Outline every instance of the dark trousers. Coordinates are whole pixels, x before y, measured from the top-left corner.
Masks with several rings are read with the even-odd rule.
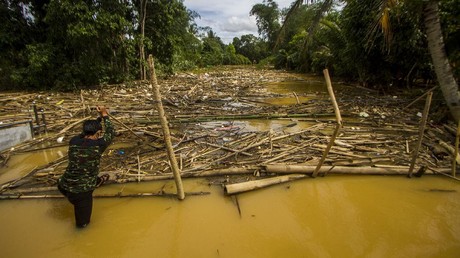
[[[59,191],[65,196],[66,196],[70,203],[72,203],[74,207],[74,212],[75,216],[76,226],[80,228],[86,227],[90,222],[92,212],[93,198],[93,191],[86,192],[80,193],[73,193],[66,191],[60,187],[58,187]]]

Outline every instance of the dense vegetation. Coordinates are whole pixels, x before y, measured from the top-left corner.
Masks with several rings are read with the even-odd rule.
[[[194,22],[200,15],[186,8],[181,0],[32,0],[28,1],[12,0],[0,0],[0,15],[2,22],[0,29],[0,89],[56,89],[69,90],[105,83],[117,83],[129,80],[145,78],[145,55],[153,54],[160,72],[168,74],[181,70],[217,65],[237,65],[255,63],[266,64],[271,63],[277,68],[289,69],[302,72],[320,72],[326,67],[335,75],[375,87],[410,87],[415,82],[427,82],[434,78],[433,66],[428,49],[421,8],[417,1],[389,1],[398,3],[387,9],[391,30],[389,35],[376,24],[376,15],[383,0],[356,1],[309,1],[294,8],[280,10],[275,0],[270,0],[254,5],[250,13],[256,18],[260,36],[244,35],[225,45],[211,28],[199,28]],[[460,74],[460,18],[460,0],[446,0],[440,2],[440,14],[447,53],[456,79]]]

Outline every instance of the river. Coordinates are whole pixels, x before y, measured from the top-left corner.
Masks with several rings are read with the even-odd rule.
[[[188,197],[181,201],[175,198],[159,197],[95,199],[91,224],[83,230],[74,228],[73,207],[64,199],[0,200],[0,251],[2,257],[170,257],[174,258],[229,257],[432,257],[458,257],[460,253],[460,183],[447,177],[426,175],[420,178],[408,178],[404,176],[339,176],[329,175],[325,177],[308,178],[234,196],[225,196],[221,185],[209,185],[206,179],[184,179],[185,192],[210,192],[206,195]],[[0,181],[5,182],[23,175],[35,167],[65,155],[67,149],[62,148],[13,156],[5,168],[0,169]],[[95,193],[124,194],[143,192],[175,192],[174,180],[167,181],[108,185],[97,189]],[[259,123],[253,121],[249,125],[262,131],[269,127],[283,126],[282,122]]]
[[[185,180],[185,192],[207,191],[210,195],[198,196],[188,196],[182,202],[174,198],[156,197],[109,199],[95,199],[91,225],[83,230],[75,229],[72,207],[65,199],[21,200],[0,201],[0,227],[2,231],[0,245],[2,257],[457,257],[460,252],[460,184],[448,178],[431,176],[416,178],[373,176],[328,176],[311,179],[306,179],[239,195],[235,197],[224,196],[221,186],[209,186],[205,180]],[[95,191],[101,193],[156,192],[163,188],[167,192],[174,192],[174,183],[164,182],[104,186]]]

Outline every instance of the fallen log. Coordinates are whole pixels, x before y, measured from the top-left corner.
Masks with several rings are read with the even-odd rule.
[[[187,171],[182,171],[181,176],[183,178],[211,177],[214,176],[236,175],[247,174],[252,174],[261,167],[253,166],[255,167],[239,168],[230,168],[224,169],[206,170],[197,172]],[[174,174],[170,173],[165,175],[141,175],[141,181],[148,181],[167,180],[174,179],[173,175]],[[117,179],[116,182],[119,183],[137,182],[137,175],[133,174],[131,178],[127,178]]]
[[[224,190],[225,194],[230,195],[245,192],[262,188],[277,184],[278,184],[295,180],[306,177],[306,175],[298,174],[291,174],[293,175],[288,175],[269,178],[258,180],[232,184],[228,184],[224,186]]]
[[[367,157],[369,158],[357,159],[339,159],[332,161],[332,165],[335,166],[372,166],[378,163],[389,163],[392,161],[390,157]]]
[[[167,197],[174,198],[178,195],[174,193],[166,193],[161,191],[156,193],[143,193],[123,194],[119,193],[115,194],[94,194],[93,197],[96,198],[126,198],[131,197],[129,198],[138,197]],[[17,195],[0,195],[0,200],[23,199],[43,199],[50,198],[54,199],[65,198],[65,196],[61,194],[55,194],[33,195]],[[203,195],[207,195],[211,192],[185,192],[185,196]]]
[[[408,171],[408,167],[404,166],[392,167],[360,167],[338,166],[322,166],[319,173],[338,174],[363,175],[407,175]],[[285,173],[308,174],[308,175],[313,173],[316,167],[317,166],[305,165],[294,165],[276,164],[271,165],[264,165],[266,173],[276,173],[280,174]],[[437,170],[442,172],[449,173],[451,168],[442,168]]]
[[[458,165],[459,163],[460,165],[460,154],[457,153],[457,154],[458,155],[454,156],[456,152],[454,147],[453,147],[447,143],[441,140],[439,140],[439,145],[449,152],[453,157],[455,157],[454,159]]]

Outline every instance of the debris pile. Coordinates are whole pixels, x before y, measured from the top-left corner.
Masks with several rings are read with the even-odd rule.
[[[287,94],[274,93],[267,90],[267,83],[291,81],[306,81],[302,75],[273,70],[258,70],[254,68],[240,67],[236,68],[223,68],[203,73],[185,73],[158,80],[176,156],[183,178],[194,177],[207,177],[210,184],[220,184],[225,185],[290,173],[290,165],[305,166],[303,170],[295,170],[297,174],[309,175],[323,154],[335,126],[334,110],[326,91],[311,93],[294,92]],[[109,106],[117,136],[101,160],[100,173],[111,175],[108,183],[119,183],[173,179],[169,164],[151,86],[148,81],[116,85],[102,85],[94,89],[88,89],[77,92],[13,92],[0,94],[0,123],[6,123],[34,119],[30,108],[33,103],[42,108],[46,118],[47,133],[38,135],[34,139],[0,153],[0,167],[8,167],[8,159],[13,155],[26,152],[30,153],[65,146],[71,137],[80,133],[83,120],[96,117],[95,105]],[[417,142],[420,119],[417,115],[423,108],[423,103],[405,108],[413,99],[403,95],[378,95],[357,86],[338,84],[334,89],[343,120],[343,125],[325,161],[321,174],[344,173],[343,167],[361,168],[359,174],[387,174],[381,168],[403,175],[411,162],[413,149]],[[428,168],[426,173],[450,173],[456,132],[454,124],[436,125],[428,123],[417,161],[417,168]],[[0,191],[2,196],[21,196],[33,192],[55,191],[56,181],[64,171],[67,164],[67,156],[31,171],[22,177],[3,184]],[[271,105],[266,99],[293,98],[293,105]],[[249,125],[250,121],[276,123],[277,127],[270,126],[266,131]],[[273,170],[273,165],[282,165],[286,169]],[[300,102],[298,97],[308,97],[308,101]]]

